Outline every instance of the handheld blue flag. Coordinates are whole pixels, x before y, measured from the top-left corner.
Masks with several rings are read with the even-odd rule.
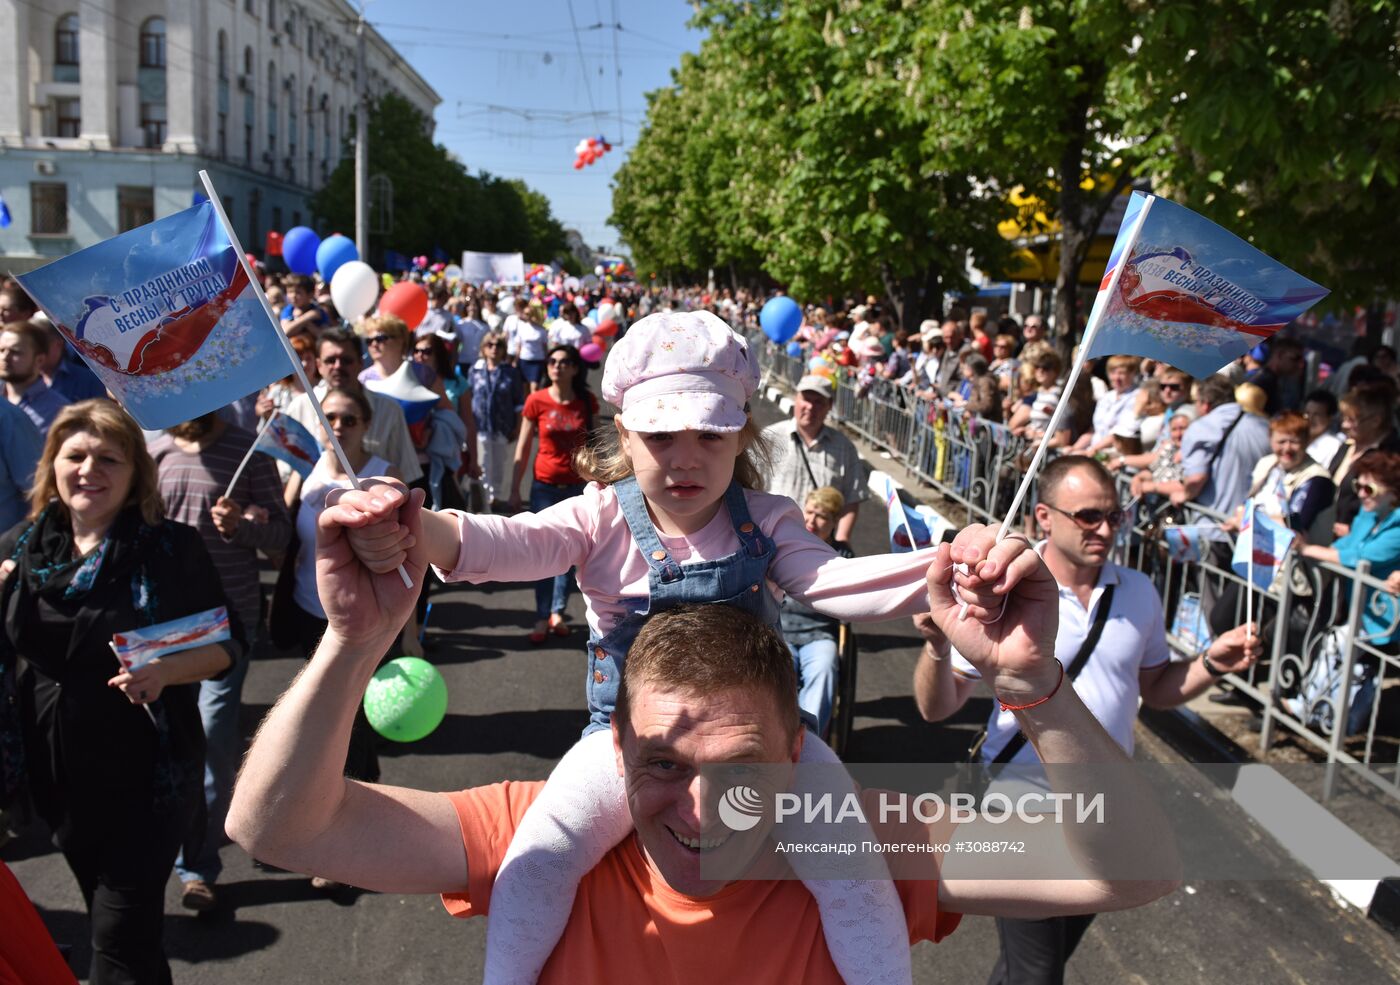
[[[272,321],[210,202],[205,202],[48,264],[17,278],[105,385],[144,428],[158,430],[195,418],[239,399],[288,374],[289,358],[277,324]]]
[[[0,228],[8,228],[12,223],[12,219],[10,211],[6,202],[2,194],[0,194]]]
[[[1235,545],[1231,566],[1237,575],[1251,580],[1255,587],[1267,590],[1276,576],[1295,538],[1295,533],[1272,518],[1251,499],[1245,503],[1244,522]]]
[[[1085,358],[1122,354],[1146,356],[1172,365],[1203,379],[1270,337],[1330,292],[1291,270],[1213,222],[1172,201],[1133,192],[1086,327],[1086,335],[1097,321]],[[1114,275],[1120,265],[1124,268],[1114,284]]]
[[[259,433],[254,444],[254,450],[265,453],[288,464],[304,478],[310,474],[322,453],[322,446],[306,427],[295,419],[284,414],[276,414]]]
[[[932,533],[924,517],[917,511],[906,506],[899,497],[899,486],[892,477],[882,472],[871,472],[869,486],[885,499],[888,513],[889,533],[892,553],[904,553],[930,546],[933,541]]]

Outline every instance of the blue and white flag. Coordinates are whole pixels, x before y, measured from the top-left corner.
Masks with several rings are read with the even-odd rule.
[[[12,223],[12,219],[10,211],[6,202],[2,194],[0,194],[0,228],[8,228]]]
[[[933,542],[932,531],[920,512],[905,505],[899,497],[899,484],[888,474],[878,471],[873,471],[868,481],[869,487],[884,499],[887,507],[891,553],[904,553],[930,546]]]
[[[1175,366],[1203,379],[1270,337],[1330,293],[1209,220],[1170,200],[1133,192],[1126,211],[1087,324],[1099,323],[1085,357],[1091,358],[1120,354],[1145,356]],[[1112,292],[1114,276],[1120,264],[1124,267]]]
[[[198,417],[254,392],[289,374],[289,359],[278,325],[271,320],[209,201],[205,202],[48,264],[17,279],[130,414],[146,429],[158,430]]]
[[[229,617],[226,607],[221,606],[197,614],[139,629],[113,634],[112,648],[121,663],[128,671],[135,670],[151,660],[164,655],[230,639]]]
[[[254,450],[265,453],[286,463],[304,478],[310,474],[322,453],[322,445],[305,426],[295,419],[277,412],[260,431],[254,445]]]
[[[1216,523],[1203,522],[1196,524],[1168,525],[1163,530],[1163,538],[1170,557],[1179,563],[1200,563],[1210,542],[1228,542],[1228,536]]]
[[[1293,532],[1273,519],[1251,499],[1245,505],[1243,525],[1236,543],[1231,565],[1235,574],[1248,579],[1252,560],[1252,584],[1267,591],[1283,564],[1287,553],[1296,538]]]

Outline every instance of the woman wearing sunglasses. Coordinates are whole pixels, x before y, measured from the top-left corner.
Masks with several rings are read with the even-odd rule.
[[[584,365],[577,349],[567,344],[550,347],[544,363],[550,385],[527,396],[515,455],[510,507],[517,511],[521,504],[520,488],[537,432],[540,446],[534,460],[534,476],[530,497],[530,511],[536,513],[563,500],[582,494],[586,483],[574,468],[574,453],[584,444],[599,408],[596,399],[587,387]],[[532,644],[542,644],[550,632],[563,637],[570,632],[564,615],[569,597],[576,583],[572,569],[567,573],[536,582],[536,623],[528,638]]]
[[[271,624],[273,640],[280,645],[295,645],[309,660],[328,624],[318,593],[316,574],[316,535],[318,519],[332,490],[352,488],[352,482],[322,432],[325,450],[306,479],[294,473],[288,488],[296,503],[294,525],[296,536],[278,580],[272,608]],[[364,391],[331,388],[320,402],[330,427],[359,478],[387,475],[397,477],[397,469],[383,458],[365,451],[364,442],[373,412]],[[380,776],[375,737],[361,707],[356,710],[344,775],[365,782],[377,782]],[[411,615],[398,646],[391,652],[422,656],[417,640],[416,621]],[[340,888],[335,884],[320,878],[311,880],[314,887],[328,891]]]

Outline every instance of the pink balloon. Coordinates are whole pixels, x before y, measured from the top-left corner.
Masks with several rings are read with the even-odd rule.
[[[590,342],[579,348],[579,354],[582,359],[590,363],[597,363],[602,359],[603,353],[602,347],[596,342]]]

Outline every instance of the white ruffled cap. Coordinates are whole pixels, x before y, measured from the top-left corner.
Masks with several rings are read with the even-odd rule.
[[[618,418],[629,431],[666,432],[686,430],[738,432],[747,424],[746,404],[759,383],[759,373],[744,339],[713,313],[705,311],[655,313],[636,322],[608,354],[602,384],[602,396],[622,410]]]

